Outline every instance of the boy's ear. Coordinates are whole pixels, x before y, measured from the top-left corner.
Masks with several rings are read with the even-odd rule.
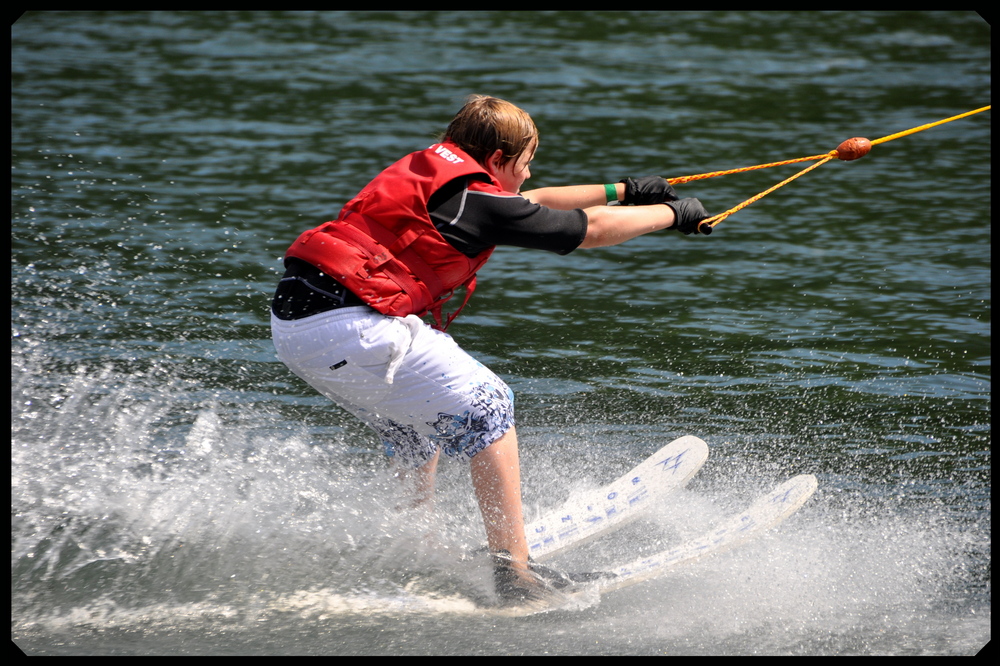
[[[493,153],[486,158],[484,165],[489,173],[494,173],[499,170],[499,159],[502,157],[503,151],[497,148]]]

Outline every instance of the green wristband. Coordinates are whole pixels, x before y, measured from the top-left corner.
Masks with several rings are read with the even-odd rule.
[[[618,201],[618,196],[616,186],[615,184],[604,184],[605,191],[607,202]]]

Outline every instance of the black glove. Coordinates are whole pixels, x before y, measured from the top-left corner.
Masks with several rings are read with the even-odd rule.
[[[710,216],[699,200],[694,198],[686,198],[666,203],[674,210],[676,219],[674,226],[677,230],[686,235],[701,233],[705,235],[711,234],[713,229],[710,225],[700,225],[700,222]]]
[[[636,179],[630,178],[625,178],[619,181],[625,184],[624,205],[646,205],[659,204],[677,200],[678,196],[673,188],[664,178],[657,176],[648,176]]]

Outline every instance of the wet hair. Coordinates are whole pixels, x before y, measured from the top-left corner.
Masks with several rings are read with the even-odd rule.
[[[482,165],[498,149],[503,152],[499,162],[500,168],[537,145],[538,130],[528,113],[511,103],[495,97],[472,94],[450,123],[442,137],[455,143]]]

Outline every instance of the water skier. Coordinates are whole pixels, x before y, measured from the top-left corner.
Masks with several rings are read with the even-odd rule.
[[[476,275],[498,244],[567,254],[576,249],[615,245],[650,232],[673,228],[686,234],[699,233],[698,222],[710,216],[696,198],[681,199],[662,177],[627,178],[617,183],[551,187],[520,192],[538,145],[538,132],[529,114],[508,101],[486,96],[471,96],[451,122],[440,141],[389,166],[342,208],[337,219],[302,233],[285,253],[285,268],[272,303],[272,337],[280,359],[304,381],[373,428],[398,464],[415,471],[417,486],[429,497],[440,453],[469,460],[473,485],[494,559],[496,591],[501,600],[512,604],[546,595],[551,585],[529,560],[522,513],[520,471],[512,391],[499,377],[465,352],[444,331],[475,289]],[[465,287],[464,303],[449,315],[441,307],[459,288]],[[428,313],[436,320],[433,327],[420,318]]]

